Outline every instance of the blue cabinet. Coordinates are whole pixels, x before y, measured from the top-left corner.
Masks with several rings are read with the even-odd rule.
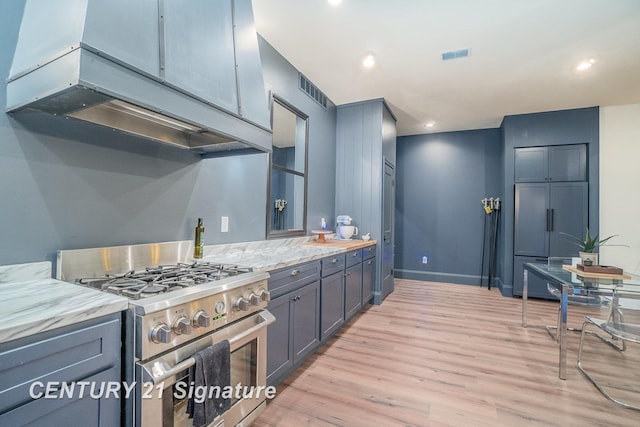
[[[90,386],[81,396],[79,381],[98,385],[108,382],[121,382],[121,313],[106,316],[0,344],[0,425],[23,425],[44,426],[73,424],[73,420],[81,420],[82,426],[120,426],[120,400],[113,397],[92,398],[89,394]],[[66,383],[68,389],[74,388],[74,393],[60,398],[35,398],[31,396],[44,391],[48,383]]]
[[[513,295],[522,296],[523,293],[524,263],[546,263],[548,258],[514,256]],[[547,299],[556,299],[547,291],[547,284],[545,280],[529,272],[528,277],[528,297],[531,297]]]
[[[373,302],[372,301],[374,290],[375,283],[376,261],[376,257],[374,256],[368,258],[363,261],[362,270],[362,300],[361,304],[363,308],[364,307]],[[375,246],[374,249],[375,252]]]
[[[344,278],[345,258],[345,254],[341,254],[325,258],[322,261],[321,298],[321,341],[325,340],[329,337],[343,325],[345,320],[344,313]]]
[[[320,262],[316,261],[298,266],[284,269],[273,272],[269,281],[269,287],[272,297],[267,309],[276,317],[276,321],[267,328],[267,384],[272,385],[277,384],[297,367],[316,348],[320,341]]]
[[[345,270],[345,300],[344,311],[345,321],[347,321],[359,311],[362,305],[362,263],[353,265]]]
[[[524,256],[553,257],[571,257],[577,254],[578,249],[565,234],[582,237],[588,223],[588,184],[584,182],[559,182],[557,183],[528,183],[516,184],[515,195],[514,255]]]
[[[375,290],[375,303],[380,304],[386,295],[393,291],[394,237],[395,183],[396,143],[396,120],[391,110],[383,99],[377,99],[339,106],[337,110],[336,126],[337,182],[350,184],[337,186],[336,195],[336,212],[347,213],[355,220],[361,234],[370,233],[372,239],[382,242],[379,252]]]
[[[515,167],[514,175],[516,183],[526,182],[571,181],[585,181],[587,173],[587,148],[585,144],[570,145],[544,146],[538,147],[516,148],[514,161]]]

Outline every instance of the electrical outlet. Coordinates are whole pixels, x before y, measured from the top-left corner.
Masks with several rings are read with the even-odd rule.
[[[422,264],[426,265],[427,263],[428,265],[428,258],[427,256],[423,256],[422,259]]]
[[[223,232],[224,233],[229,231],[229,217],[226,216],[222,216],[221,219],[221,232]]]

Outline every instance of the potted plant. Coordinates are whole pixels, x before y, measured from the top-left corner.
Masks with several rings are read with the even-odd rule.
[[[571,242],[580,248],[579,255],[584,265],[598,265],[598,254],[596,251],[600,246],[605,246],[608,241],[618,235],[613,235],[600,239],[598,235],[592,237],[587,226],[585,237],[581,239],[575,236],[565,233],[560,233],[570,238]],[[609,245],[612,246],[627,246],[625,245]]]

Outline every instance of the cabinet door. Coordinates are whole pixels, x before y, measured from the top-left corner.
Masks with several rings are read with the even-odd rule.
[[[549,208],[549,184],[545,183],[523,183],[515,185],[515,211],[514,234],[514,254],[526,256],[540,256],[544,257],[548,256],[549,240],[549,221],[551,212]]]
[[[291,325],[293,345],[293,362],[295,363],[312,351],[319,342],[320,331],[319,322],[320,282],[316,281],[292,293],[293,309],[293,316]]]
[[[46,397],[33,400],[26,404],[11,410],[0,415],[0,426],[18,426],[43,427],[77,425],[89,427],[120,427],[120,401],[112,396],[96,399],[89,397],[90,390],[86,387],[84,396],[79,396],[79,388],[76,388],[73,397],[51,399]],[[82,382],[106,386],[110,382],[117,382],[121,381],[119,365],[82,379]],[[36,392],[47,392],[43,389],[36,389]]]
[[[585,182],[550,183],[550,231],[549,256],[558,257],[566,257],[577,256],[579,248],[573,243],[571,238],[561,233],[565,233],[580,238],[584,236],[588,222],[588,184]]]
[[[362,299],[361,303],[363,308],[370,303],[374,293],[375,277],[376,257],[372,257],[363,261],[362,272]]]
[[[344,322],[344,276],[342,272],[338,272],[321,280],[321,340],[324,340],[339,328]]]
[[[513,286],[513,296],[523,296],[523,283],[524,263],[546,263],[548,258],[524,257],[516,256],[514,259]],[[528,297],[551,299],[555,299],[547,289],[547,284],[545,280],[529,272],[528,277]]]
[[[288,369],[293,366],[292,347],[290,338],[291,312],[291,306],[290,295],[284,295],[269,302],[268,309],[275,317],[276,321],[267,327],[267,381],[269,385],[273,384],[274,379]]]
[[[515,182],[529,182],[546,181],[548,176],[548,151],[547,147],[531,147],[529,148],[519,148],[515,149]]]
[[[586,181],[587,172],[587,152],[586,145],[582,144],[578,145],[571,145],[553,146],[549,147],[549,181]]]
[[[361,307],[362,295],[362,264],[360,263],[346,269],[345,278],[345,320],[350,319],[355,314],[356,314]]]

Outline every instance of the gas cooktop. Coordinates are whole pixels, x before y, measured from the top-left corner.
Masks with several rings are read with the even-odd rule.
[[[205,262],[195,262],[193,263],[180,263],[147,267],[139,271],[130,271],[123,274],[108,274],[98,277],[84,277],[76,279],[75,283],[108,292],[128,297],[132,299],[138,299],[150,297],[201,284],[213,282],[229,277],[251,272],[253,268],[234,265]]]

